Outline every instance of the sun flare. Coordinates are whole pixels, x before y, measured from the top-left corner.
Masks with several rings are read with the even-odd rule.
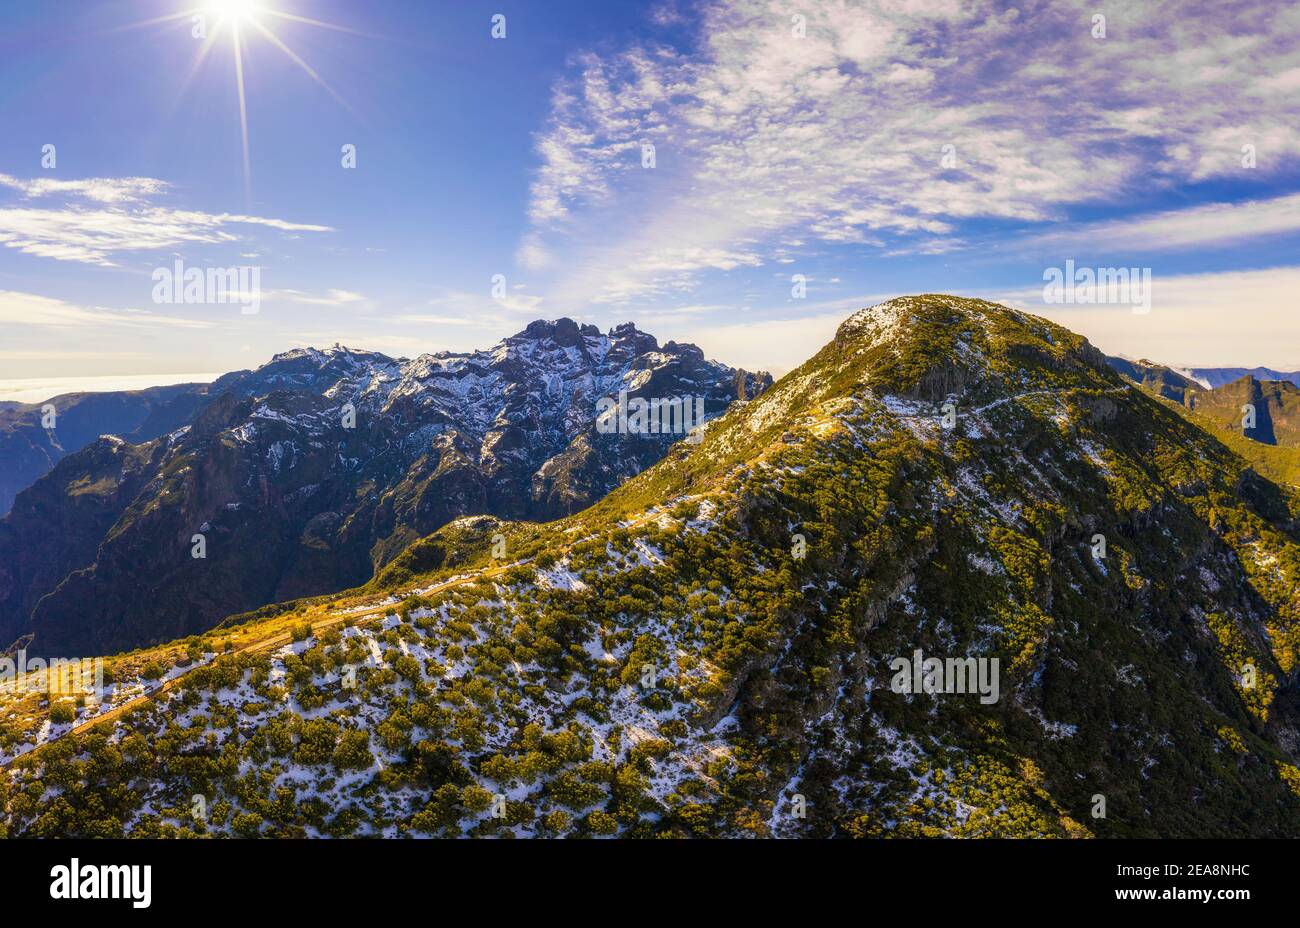
[[[195,0],[189,0],[183,8],[164,15],[125,24],[117,30],[149,29],[159,26],[181,27],[199,43],[192,64],[177,86],[177,102],[184,95],[218,44],[229,45],[235,76],[235,94],[239,107],[239,137],[243,163],[244,197],[252,204],[252,162],[248,140],[248,105],[255,89],[248,84],[243,63],[255,56],[257,44],[269,44],[291,61],[340,105],[360,121],[363,117],[277,33],[279,29],[322,29],[371,39],[383,37],[279,9],[283,0],[201,0],[194,6]]]
[[[211,0],[206,9],[223,20],[228,20],[235,23],[252,18],[261,11],[257,3],[252,0]]]
[[[190,69],[178,86],[183,94],[207,60],[216,44],[228,45],[235,72],[244,183],[247,200],[251,201],[251,164],[249,134],[249,90],[245,77],[245,59],[250,56],[250,49],[261,41],[267,42],[294,63],[346,110],[356,115],[351,106],[322,78],[320,74],[286,43],[271,26],[312,27],[360,36],[367,35],[350,28],[276,9],[274,0],[206,0],[201,5],[120,27],[124,29],[146,28],[165,24],[183,24],[195,38],[202,40]]]

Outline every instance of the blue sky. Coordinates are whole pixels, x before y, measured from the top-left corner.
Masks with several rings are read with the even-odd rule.
[[[1272,3],[1103,5],[1106,34],[1098,36],[1094,4],[1044,0],[1019,6],[930,0],[588,2],[259,0],[239,16],[197,0],[115,0],[36,4],[0,0],[0,246],[0,379],[214,372],[255,365],[290,346],[340,343],[403,355],[487,346],[535,318],[567,315],[605,327],[630,319],[662,339],[693,340],[725,362],[785,371],[808,357],[856,307],[897,294],[943,290],[1012,302],[1083,332],[1106,351],[1189,365],[1261,364],[1300,369],[1300,259],[1300,8]],[[1152,268],[1152,310],[1043,304],[1043,271],[1069,260],[1080,266]],[[256,315],[229,305],[155,303],[152,273],[181,259],[190,268],[258,266],[262,299]],[[239,22],[249,145],[245,172],[233,36]],[[356,145],[356,169],[341,167],[342,145]],[[504,14],[506,38],[491,37],[493,15]],[[44,145],[55,145],[55,166],[42,165]]]

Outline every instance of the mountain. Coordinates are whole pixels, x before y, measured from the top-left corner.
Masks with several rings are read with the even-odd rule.
[[[1107,361],[1120,373],[1152,394],[1174,403],[1183,415],[1207,430],[1247,460],[1263,475],[1284,485],[1300,486],[1300,389],[1288,380],[1260,381],[1249,375],[1210,388],[1168,367],[1144,360],[1137,361],[1108,356]],[[1254,407],[1255,423],[1248,428],[1244,410],[1247,406]]]
[[[1156,394],[1184,405],[1190,396],[1205,389],[1201,384],[1171,368],[1144,359],[1135,361],[1117,357],[1108,356],[1106,360],[1116,370],[1140,386]]]
[[[0,517],[9,511],[17,494],[46,473],[66,455],[79,450],[103,434],[115,434],[134,442],[149,441],[175,429],[189,419],[207,399],[207,384],[183,384],[134,391],[62,394],[39,404],[0,402]],[[53,407],[53,420],[45,417],[46,405]],[[52,421],[52,428],[44,427]]]
[[[1246,437],[1264,444],[1300,447],[1300,387],[1286,380],[1261,381],[1247,374],[1239,379],[1217,387],[1211,391],[1199,391],[1190,397],[1186,405],[1219,429],[1239,432]],[[1252,427],[1242,426],[1245,406],[1252,407],[1256,416]]]
[[[1263,444],[1300,447],[1300,386],[1281,375],[1262,380],[1249,373],[1232,380],[1222,380],[1209,388],[1169,367],[1145,360],[1132,361],[1116,357],[1107,357],[1108,363],[1123,375],[1148,391],[1180,404],[1199,414],[1200,418],[1220,430],[1236,432]],[[1248,405],[1255,409],[1255,425],[1243,428],[1244,407]]]
[[[547,524],[459,518],[408,548],[362,589],[238,618],[203,636],[111,660],[105,703],[78,707],[7,695],[3,749],[11,757],[53,738],[0,777],[0,819],[7,835],[332,835],[919,836],[1300,836],[1296,660],[1300,637],[1300,503],[1170,406],[1126,382],[1086,340],[1048,321],[983,301],[934,294],[892,300],[851,315],[829,345],[758,398],[712,421],[698,446],[684,442],[589,509]]]
[[[1284,372],[1262,367],[1253,368],[1196,368],[1188,370],[1185,374],[1196,380],[1201,381],[1206,388],[1214,389],[1248,376],[1260,381],[1285,381],[1300,387],[1300,371]]]
[[[208,401],[185,426],[140,445],[105,435],[60,462],[18,498],[0,527],[0,639],[27,639],[30,653],[61,655],[112,652],[201,632],[228,615],[285,599],[331,592],[364,582],[414,540],[463,515],[488,514],[518,519],[548,519],[582,508],[655,461],[685,433],[654,432],[629,436],[603,433],[595,420],[602,398],[635,407],[639,401],[692,397],[705,417],[716,417],[734,401],[758,395],[771,379],[708,361],[694,345],[659,342],[628,323],[607,333],[565,319],[534,323],[485,352],[431,354],[408,360],[341,348],[287,351],[256,370],[228,374],[210,385]]]
[[[1286,373],[1264,368],[1201,368],[1183,371],[1143,359],[1135,361],[1111,356],[1106,359],[1116,370],[1145,389],[1197,411],[1221,429],[1243,432],[1247,437],[1265,444],[1300,446],[1300,418],[1296,411],[1300,403],[1300,372]],[[1258,425],[1252,429],[1242,429],[1242,407],[1247,404],[1255,405]]]

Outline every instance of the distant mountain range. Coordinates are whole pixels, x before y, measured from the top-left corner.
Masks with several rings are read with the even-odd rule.
[[[1179,391],[1189,388],[1210,391],[1247,378],[1257,382],[1281,382],[1300,388],[1300,372],[1283,372],[1261,367],[1253,368],[1180,368],[1145,359],[1133,360],[1116,356],[1107,356],[1111,365],[1128,377],[1140,383],[1170,387]],[[1177,398],[1171,393],[1168,398]]]
[[[39,402],[0,402],[0,517],[9,511],[17,494],[47,472],[65,455],[79,450],[103,434],[112,434],[134,443],[152,440],[181,426],[213,396],[213,384],[193,383],[126,391],[67,393]],[[1116,369],[1132,377],[1140,370],[1169,382],[1214,389],[1248,376],[1257,381],[1285,381],[1300,387],[1300,371],[1284,372],[1266,368],[1181,368],[1113,356],[1108,359]],[[42,427],[42,407],[48,402],[56,408],[58,426],[53,430]],[[233,374],[219,380],[223,387],[232,385]],[[1134,378],[1141,382],[1142,373]]]
[[[11,410],[1,469],[11,493],[34,473],[50,470],[21,492],[0,525],[0,640],[24,640],[33,654],[85,654],[127,649],[203,631],[228,615],[285,599],[334,591],[363,582],[416,539],[463,515],[546,520],[580,510],[655,461],[686,433],[605,434],[596,427],[597,404],[690,397],[709,419],[770,386],[771,378],[708,361],[696,346],[658,341],[629,323],[605,333],[564,319],[537,322],[486,351],[430,354],[409,361],[340,347],[289,351],[254,371],[234,372],[208,385],[59,398],[56,430],[41,429],[38,409]],[[191,556],[201,534],[204,558]]]
[[[1219,387],[1248,376],[1258,381],[1285,381],[1300,387],[1300,371],[1284,372],[1262,367],[1248,368],[1229,368],[1193,368],[1186,371],[1186,375],[1212,389]]]

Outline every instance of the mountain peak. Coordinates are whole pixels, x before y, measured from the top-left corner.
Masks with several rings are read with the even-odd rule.
[[[1016,394],[1077,374],[1113,376],[1100,352],[1084,338],[1045,319],[985,300],[941,294],[923,294],[896,298],[863,309],[850,316],[838,329],[835,343],[866,355],[874,387],[913,399],[938,401],[971,385],[981,394]]]
[[[370,361],[377,360],[390,360],[387,356],[363,349],[352,348],[337,343],[324,349],[309,346],[296,348],[274,354],[269,362],[261,367],[267,367],[278,362],[286,362],[309,359],[322,366],[332,361],[342,359],[354,359]]]
[[[539,319],[532,322],[522,331],[509,338],[507,342],[549,340],[562,347],[575,346],[581,338],[602,336],[600,330],[592,324],[581,324],[568,317],[561,317],[554,320]],[[613,341],[629,343],[637,353],[658,350],[659,344],[656,337],[639,329],[635,323],[629,321],[613,326],[608,333],[608,338]]]
[[[975,298],[945,294],[930,293],[895,297],[859,310],[842,323],[839,330],[840,335],[854,335],[874,331],[884,334],[892,334],[920,322],[936,322],[948,319],[977,323],[981,325],[1010,322],[1032,325],[1046,321],[1003,305]]]
[[[612,340],[625,343],[630,343],[635,351],[642,352],[659,350],[659,343],[655,337],[638,329],[634,323],[626,322],[613,327],[609,331],[609,336]]]
[[[843,322],[837,331],[837,340],[854,337],[864,334],[870,335],[874,341],[878,338],[884,338],[898,331],[905,311],[911,307],[911,298],[902,297],[888,300],[859,310]]]
[[[562,317],[555,320],[538,319],[529,324],[524,330],[514,336],[509,340],[550,340],[563,347],[575,346],[581,337],[599,336],[600,332],[594,325],[581,325],[571,318]]]

